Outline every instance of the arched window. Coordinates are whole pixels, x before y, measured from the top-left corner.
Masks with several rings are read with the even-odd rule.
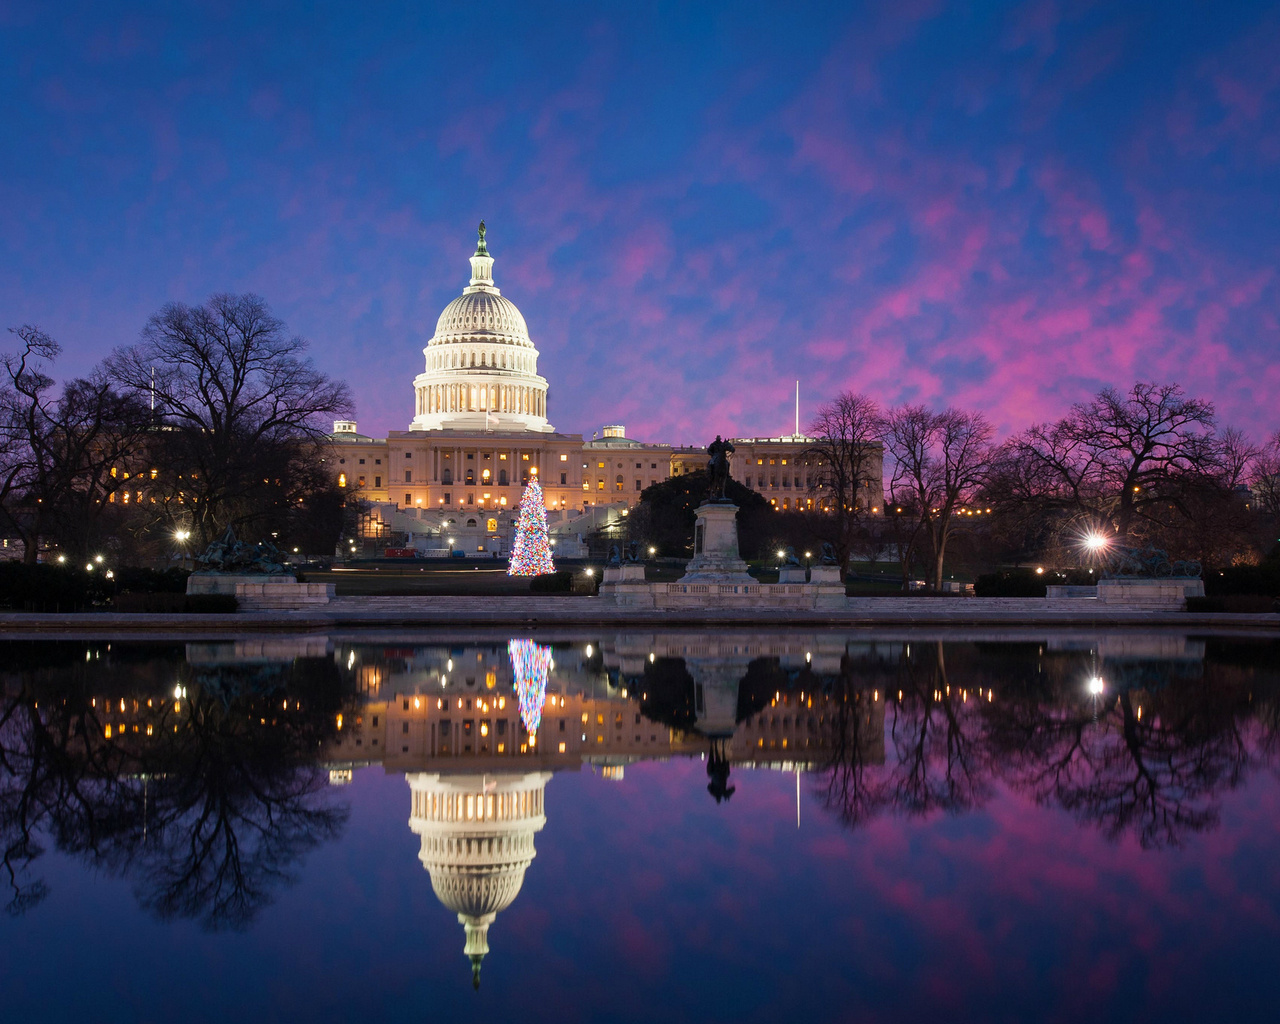
[[[442,472],[442,483],[447,484],[452,484],[452,472],[450,468],[445,468]]]
[[[499,486],[508,486],[508,473],[506,469],[501,469],[499,472]]]
[[[620,474],[616,478],[616,491],[623,491],[623,478]]]
[[[489,518],[486,523],[486,529],[490,532],[496,532],[498,528],[498,522],[496,518]]]
[[[474,527],[477,525],[477,521],[474,519],[468,519],[465,524],[469,527]]]

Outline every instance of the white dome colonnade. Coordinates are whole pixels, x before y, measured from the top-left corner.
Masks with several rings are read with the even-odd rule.
[[[419,858],[430,876],[434,892],[444,906],[456,913],[465,933],[464,953],[471,960],[474,984],[478,987],[481,963],[488,950],[487,933],[497,914],[515,900],[534,855],[534,836],[545,824],[543,798],[550,771],[491,775],[444,775],[433,773],[413,773],[405,776],[412,792],[410,829],[422,839]]]
[[[415,415],[410,430],[527,430],[551,432],[555,429],[547,422],[547,381],[537,373],[538,352],[530,339],[525,319],[513,303],[501,295],[492,278],[493,259],[487,252],[484,222],[480,223],[478,248],[470,260],[472,271],[469,286],[445,308],[424,351],[425,370],[415,378]]]

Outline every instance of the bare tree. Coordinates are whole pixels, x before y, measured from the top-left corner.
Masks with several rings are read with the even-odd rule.
[[[808,431],[813,441],[804,454],[805,458],[818,461],[817,490],[820,508],[832,517],[831,539],[843,573],[846,567],[860,523],[883,501],[883,494],[875,493],[881,479],[883,459],[882,420],[878,405],[865,395],[845,392],[821,407]]]
[[[120,394],[101,370],[65,383],[59,394],[47,369],[60,353],[60,346],[41,329],[28,325],[11,331],[23,345],[19,352],[3,356],[4,380],[0,390],[0,510],[5,525],[23,540],[25,561],[35,564],[42,541],[55,538],[77,559],[104,540],[100,526],[114,495],[127,487],[127,476],[116,471],[119,464],[140,449],[147,427],[143,406],[129,396]]]
[[[1263,511],[1274,518],[1280,519],[1280,431],[1277,431],[1258,452],[1253,462],[1250,483],[1250,488],[1255,500]]]
[[[1151,525],[1164,522],[1170,507],[1181,508],[1181,487],[1190,476],[1211,476],[1223,470],[1224,446],[1213,434],[1214,412],[1211,402],[1187,397],[1179,386],[1138,382],[1125,394],[1107,387],[1091,401],[1074,406],[1067,416],[1055,423],[1035,426],[1012,441],[1007,454],[1024,465],[1018,477],[1026,498],[1049,510],[1058,509],[1088,520],[1093,526],[1109,528],[1120,540],[1132,541]]]
[[[349,412],[350,400],[346,386],[317,371],[306,356],[307,341],[287,334],[284,323],[272,315],[262,297],[218,294],[198,308],[172,303],[150,318],[139,344],[115,352],[107,363],[113,376],[136,394],[154,401],[170,491],[186,506],[199,541],[206,542],[230,523],[242,526],[255,521],[287,497],[289,476],[303,446],[318,441],[325,432],[324,418]]]
[[[885,422],[885,446],[894,463],[890,489],[894,516],[901,507],[904,515],[913,516],[912,547],[921,536],[928,542],[932,562],[931,572],[933,589],[941,589],[947,545],[953,531],[957,512],[976,495],[985,480],[993,455],[991,426],[980,413],[970,413],[951,408],[937,414],[922,406],[907,405],[890,411]]]

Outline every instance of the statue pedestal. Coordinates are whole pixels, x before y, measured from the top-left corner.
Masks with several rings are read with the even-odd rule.
[[[807,582],[806,571],[803,566],[793,565],[785,565],[779,569],[779,583],[803,584]]]
[[[621,606],[651,608],[655,605],[649,585],[645,581],[644,565],[636,563],[625,563],[619,566],[608,566],[604,570],[599,591],[599,595]]]
[[[680,582],[755,583],[747,573],[746,563],[739,556],[736,516],[739,507],[731,503],[704,503],[696,511],[694,554]]]
[[[625,582],[644,582],[645,578],[644,565],[639,563],[625,563],[619,566],[605,566],[602,577],[602,585]]]
[[[814,607],[820,609],[837,609],[847,607],[846,588],[841,579],[839,565],[818,564],[811,567],[809,586],[814,595]]]
[[[1187,597],[1204,595],[1203,581],[1198,578],[1122,578],[1107,578],[1099,581],[1096,591],[1099,604],[1139,610],[1185,610]]]
[[[289,610],[328,604],[334,595],[334,585],[322,583],[300,583],[291,575],[197,572],[187,578],[187,595],[212,594],[235,595],[240,610]]]

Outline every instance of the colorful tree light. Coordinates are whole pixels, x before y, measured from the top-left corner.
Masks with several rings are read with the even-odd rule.
[[[530,639],[512,639],[507,646],[512,663],[522,722],[530,735],[534,735],[540,725],[549,671],[552,660],[552,647],[537,644]]]
[[[515,535],[509,561],[508,575],[535,576],[553,573],[555,569],[552,559],[549,545],[545,504],[542,490],[536,478],[530,481],[521,499]]]

